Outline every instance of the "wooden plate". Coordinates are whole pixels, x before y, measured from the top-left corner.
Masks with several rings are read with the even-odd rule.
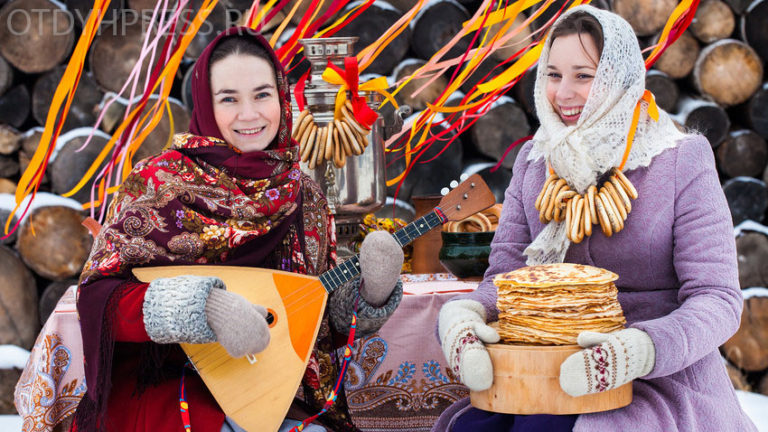
[[[491,412],[514,414],[554,414],[559,415],[588,413],[615,409],[628,405],[632,400],[632,383],[604,392],[577,397],[573,397],[564,392],[559,385],[560,364],[570,355],[580,350],[578,345],[554,346],[544,346],[497,344],[487,344],[488,350],[494,367],[494,382],[490,389],[480,392],[470,392],[471,403],[474,407]]]

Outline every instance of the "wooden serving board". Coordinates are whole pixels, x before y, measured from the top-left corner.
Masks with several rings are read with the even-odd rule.
[[[510,414],[551,414],[555,415],[576,414],[604,411],[615,409],[628,405],[632,400],[632,383],[605,392],[577,397],[570,396],[562,390],[559,384],[560,365],[567,357],[581,349],[578,345],[554,346],[543,346],[500,344],[488,344],[486,347],[490,355],[494,371],[494,382],[490,389],[479,392],[470,391],[470,402],[475,407],[487,411]]]

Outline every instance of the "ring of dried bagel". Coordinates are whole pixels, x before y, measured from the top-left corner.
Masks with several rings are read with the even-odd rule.
[[[636,189],[629,179],[618,169],[614,167],[613,172],[617,177],[630,199],[637,199],[638,193]]]
[[[604,189],[607,195],[610,197],[615,210],[617,210],[622,222],[627,219],[627,213],[625,208],[623,204],[621,203],[620,198],[613,185],[608,181],[606,181],[601,189]]]
[[[595,210],[589,208],[590,206],[588,198],[584,197],[584,213],[583,218],[584,224],[583,222],[584,228],[584,236],[591,236],[592,232],[592,226],[595,222],[592,218],[592,214]]]
[[[481,213],[476,213],[458,222],[458,230],[465,232],[483,232],[491,230],[491,224],[487,217]]]
[[[568,201],[576,196],[577,196],[576,192],[566,188],[562,188],[558,194],[556,198],[555,203],[554,220],[557,222],[562,222],[565,217],[564,209],[565,210]]]
[[[502,204],[497,204],[459,221],[450,221],[443,225],[443,231],[456,233],[461,232],[492,232],[497,230],[498,224],[501,217],[502,208]]]
[[[637,190],[619,168],[613,168],[607,179],[600,185],[590,185],[584,193],[580,194],[572,190],[565,180],[552,173],[548,176],[534,202],[534,206],[539,212],[539,219],[542,224],[547,224],[553,220],[558,223],[564,223],[567,236],[570,241],[577,243],[593,233],[592,225],[599,225],[604,234],[609,237],[623,229],[632,209],[631,201],[639,196]]]
[[[580,243],[583,238],[583,197],[577,196],[570,202],[574,203],[572,205],[571,225],[569,227],[570,235],[574,243]]]
[[[325,162],[333,163],[338,169],[345,165],[347,157],[353,155],[361,155],[369,144],[368,135],[369,130],[363,127],[354,117],[351,105],[348,100],[346,105],[342,107],[342,118],[334,120],[323,126],[318,126],[311,112],[306,109],[299,114],[294,125],[291,136],[299,145],[299,157],[301,162],[307,163],[309,169],[315,169]]]
[[[544,197],[546,191],[549,185],[558,178],[555,174],[551,174],[547,179],[542,187],[541,191],[538,196],[535,202],[534,206],[536,210],[541,210],[541,203]]]
[[[501,218],[502,204],[498,203],[481,212],[486,215],[492,224],[497,224]]]

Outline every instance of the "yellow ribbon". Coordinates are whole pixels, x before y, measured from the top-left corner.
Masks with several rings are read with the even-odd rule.
[[[341,115],[341,108],[345,103],[347,99],[347,92],[350,88],[345,79],[334,69],[327,67],[324,71],[322,75],[323,80],[331,84],[339,85],[340,87],[336,95],[334,117],[338,119],[342,118]],[[382,95],[397,109],[398,105],[394,98],[387,90],[389,86],[386,77],[379,77],[359,84],[358,89],[362,91],[376,92]]]

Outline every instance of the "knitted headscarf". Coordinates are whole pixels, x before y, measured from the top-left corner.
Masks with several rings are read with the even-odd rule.
[[[584,193],[590,185],[596,185],[598,178],[611,169],[620,165],[627,143],[627,137],[636,105],[644,93],[646,69],[637,39],[631,26],[617,14],[584,5],[573,8],[557,19],[549,34],[567,17],[580,11],[594,16],[601,25],[604,37],[603,48],[589,95],[576,125],[566,126],[546,98],[547,68],[552,40],[548,40],[543,48],[538,65],[534,93],[536,111],[541,124],[533,138],[533,143],[528,160],[546,159],[545,167],[550,167],[578,193]],[[648,105],[643,100],[633,145],[624,169],[626,171],[649,165],[653,157],[674,146],[685,135],[676,128],[668,114],[660,110],[657,122],[650,118],[647,111]],[[569,246],[564,222],[551,221],[524,252],[529,265],[562,262]]]

